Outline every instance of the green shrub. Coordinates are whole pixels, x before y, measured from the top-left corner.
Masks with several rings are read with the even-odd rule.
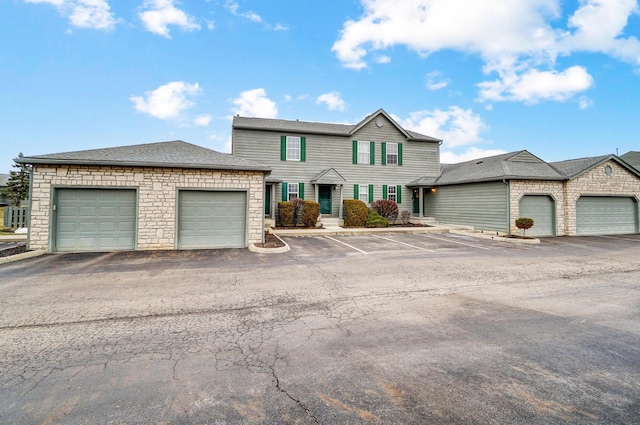
[[[392,200],[377,200],[371,204],[371,208],[375,211],[380,215],[385,218],[389,221],[395,221],[398,216],[398,206],[396,202]]]
[[[363,201],[357,200],[343,200],[344,210],[344,227],[363,227],[367,219],[368,213],[368,209],[366,205]]]
[[[289,227],[293,226],[294,212],[294,207],[292,202],[287,201],[278,202],[278,217],[280,226],[285,227]]]
[[[369,208],[368,211],[368,215],[365,223],[365,227],[371,228],[388,227],[390,222],[385,218],[380,215],[373,209]]]
[[[320,214],[320,203],[308,200],[305,200],[303,205],[302,212],[302,224],[306,227],[315,227],[318,218]]]

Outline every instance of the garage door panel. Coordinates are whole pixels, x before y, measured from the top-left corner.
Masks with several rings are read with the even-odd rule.
[[[532,228],[526,231],[526,234],[532,236],[555,236],[555,208],[553,199],[545,195],[526,195],[520,200],[519,209],[520,217],[526,217],[534,219],[534,224]]]
[[[246,247],[246,192],[191,191],[181,191],[179,195],[179,212],[178,247],[182,249],[211,248]]]
[[[637,233],[638,229],[637,222],[637,206],[633,199],[628,197],[584,196],[579,198],[576,205],[577,225],[577,235],[631,234]]]
[[[126,250],[135,248],[135,212],[136,194],[135,190],[125,189],[74,189],[70,188],[56,190],[57,206],[55,245],[56,251],[99,251]]]

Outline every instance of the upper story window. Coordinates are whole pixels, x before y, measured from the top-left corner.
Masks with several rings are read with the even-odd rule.
[[[352,164],[363,164],[374,165],[374,149],[375,145],[374,142],[368,141],[359,141],[353,140]]]
[[[394,165],[403,166],[402,143],[392,143],[382,142],[382,165]]]
[[[281,148],[280,152],[282,161],[296,161],[305,162],[306,158],[306,138],[299,136],[281,136]]]

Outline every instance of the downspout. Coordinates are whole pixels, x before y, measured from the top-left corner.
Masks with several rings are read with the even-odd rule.
[[[507,187],[507,202],[508,200],[507,209],[507,224],[508,234],[511,235],[511,227],[510,222],[511,224],[511,218],[510,214],[511,210],[510,186],[506,179],[501,180]]]
[[[261,228],[261,236],[262,244],[266,243],[265,242],[265,206],[267,186],[266,183],[266,173],[263,172],[263,180],[262,184],[263,188],[263,202],[261,210],[262,223]],[[270,204],[269,207],[270,209]]]

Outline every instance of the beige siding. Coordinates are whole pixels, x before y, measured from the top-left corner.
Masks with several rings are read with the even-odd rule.
[[[343,199],[353,199],[353,184],[374,184],[374,200],[382,199],[383,193],[382,185],[402,185],[400,210],[412,211],[411,190],[404,185],[422,176],[437,176],[439,172],[439,142],[407,141],[405,136],[390,122],[385,119],[383,127],[377,127],[373,121],[367,124],[351,137],[347,137],[238,129],[233,129],[233,155],[263,164],[273,169],[271,177],[287,182],[305,184],[304,198],[315,200],[315,187],[309,182],[322,170],[333,168],[346,179],[343,195]],[[306,162],[280,161],[280,139],[282,135],[306,136]],[[352,140],[374,141],[375,165],[352,164]],[[402,143],[403,155],[403,166],[381,164],[382,142]],[[338,214],[340,189],[333,191],[333,216]],[[282,199],[281,189],[283,185],[277,184],[274,196],[275,202]]]
[[[263,237],[263,173],[250,171],[212,170],[199,170],[164,168],[107,167],[95,166],[50,166],[34,165],[33,173],[32,200],[29,242],[31,249],[43,249],[48,251],[50,247],[51,213],[52,192],[56,187],[119,188],[136,188],[138,192],[136,250],[176,249],[176,195],[178,189],[198,189],[241,190],[246,191],[248,195],[247,223],[248,227],[247,243],[260,243]]]

